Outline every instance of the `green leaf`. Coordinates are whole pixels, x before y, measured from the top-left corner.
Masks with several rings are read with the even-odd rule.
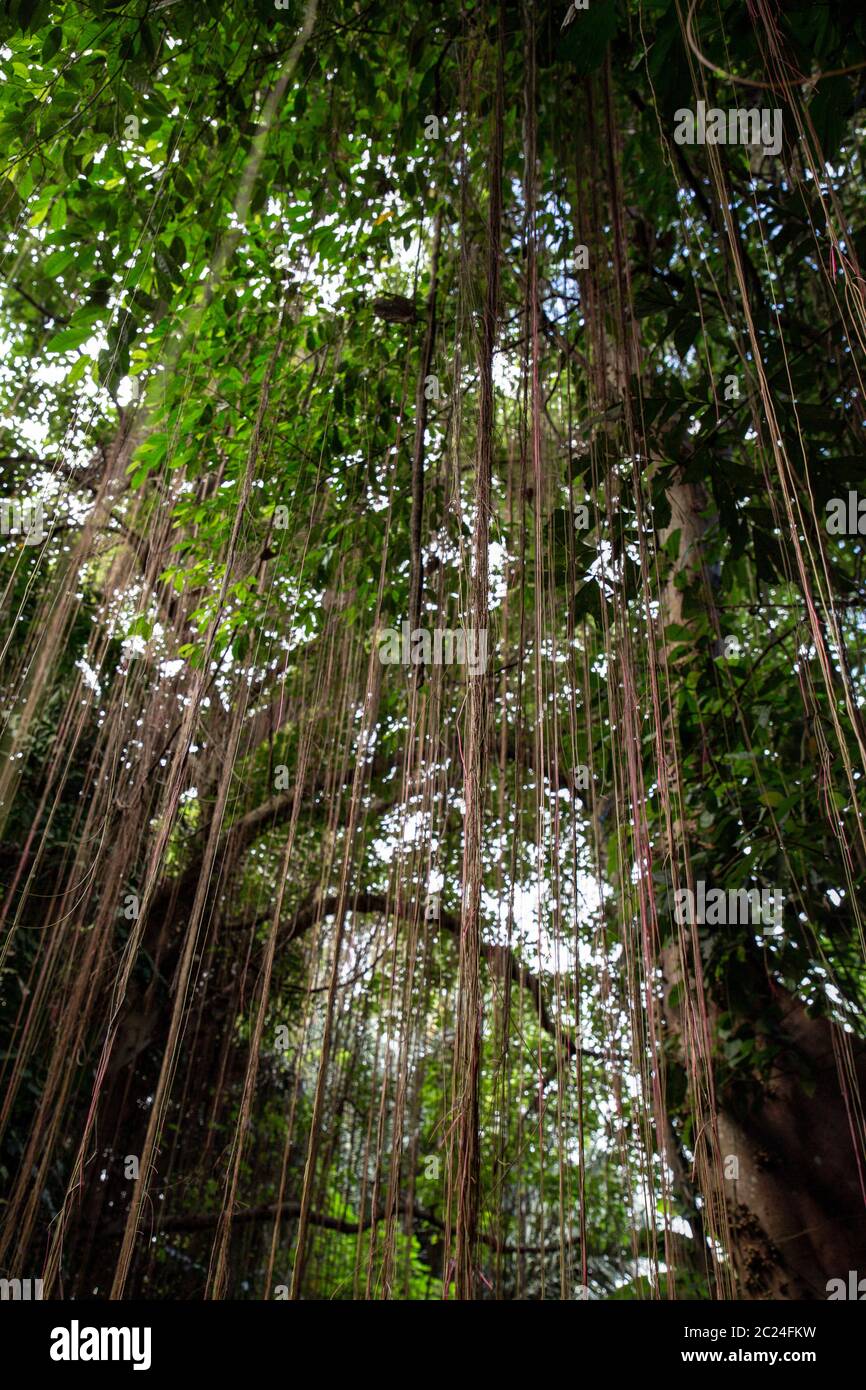
[[[150,618],[143,614],[137,616],[131,624],[127,632],[127,637],[141,637],[148,642],[153,634],[153,624]]]
[[[636,318],[641,319],[655,313],[669,311],[674,303],[674,299],[671,291],[665,284],[654,279],[634,296],[634,310]]]
[[[45,352],[61,352],[70,350],[79,346],[94,334],[95,327],[101,318],[101,311],[92,309],[85,309],[76,314],[71,323],[66,327],[55,333],[45,346]]]
[[[41,267],[44,274],[51,278],[58,276],[62,271],[75,261],[76,255],[75,249],[67,247],[53,252],[45,261]]]
[[[576,622],[585,617],[592,617],[597,623],[601,621],[601,592],[595,580],[590,580],[581,586],[575,595],[574,604],[574,617]]]
[[[13,224],[17,221],[21,207],[21,199],[15,187],[9,179],[1,179],[0,184],[0,220],[7,225]]]
[[[63,40],[63,31],[61,26],[54,26],[48,33],[43,44],[41,54],[42,61],[46,62],[58,52]]]

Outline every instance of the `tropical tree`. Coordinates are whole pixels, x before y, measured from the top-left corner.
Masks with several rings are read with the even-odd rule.
[[[3,1272],[41,1271],[48,1292],[77,1297],[817,1298],[864,1260],[864,932],[858,894],[866,873],[863,583],[863,166],[866,22],[850,5],[679,5],[668,0],[443,4],[208,0],[195,8],[162,0],[10,0],[0,31],[2,278],[0,401],[3,764],[0,770]]]

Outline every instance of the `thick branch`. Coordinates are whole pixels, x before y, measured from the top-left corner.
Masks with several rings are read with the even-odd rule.
[[[497,974],[507,974],[516,985],[528,990],[534,1002],[539,1025],[563,1046],[569,1056],[576,1055],[578,1047],[552,1019],[543,994],[540,979],[521,962],[511,947],[481,940],[480,951],[482,956]],[[376,913],[396,915],[402,920],[414,920],[421,911],[420,905],[410,901],[398,905],[382,893],[363,891],[352,897],[349,902],[350,910],[357,913]],[[293,939],[308,930],[319,920],[337,911],[336,895],[322,901],[313,898],[296,913],[290,934]],[[459,914],[439,909],[438,926],[459,941],[461,926]],[[603,1058],[605,1054],[582,1048],[583,1055]]]
[[[281,1203],[271,1203],[236,1209],[232,1217],[233,1225],[283,1218],[295,1219],[300,1213],[300,1202],[292,1200]],[[386,1219],[386,1211],[381,1207],[374,1216],[371,1212],[360,1221],[334,1217],[319,1213],[310,1213],[308,1217],[309,1224],[341,1234],[355,1235]],[[189,1233],[213,1229],[221,1218],[218,1212],[192,1212],[164,1218],[159,1224],[160,1233]],[[537,1253],[560,1250],[559,1241],[543,1247],[538,1245],[500,1246],[494,1235],[482,1234],[479,1239],[489,1247],[504,1254]],[[413,1219],[445,1231],[445,1222],[429,1210],[415,1206],[409,1208],[404,1201],[398,1205],[397,1215],[411,1214]],[[107,1238],[120,1234],[124,1228],[124,1222],[114,1222],[102,1229],[101,1236]]]

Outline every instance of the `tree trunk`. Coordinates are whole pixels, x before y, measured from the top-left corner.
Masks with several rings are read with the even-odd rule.
[[[853,1051],[853,1073],[844,1095],[839,1076],[844,1073],[839,1027],[822,1017],[810,1017],[802,1003],[770,980],[757,958],[749,992],[752,1019],[772,1020],[776,1053],[768,1074],[718,1092],[718,1129],[733,1244],[730,1253],[741,1298],[824,1299],[830,1278],[846,1279],[850,1269],[866,1272],[866,1218],[862,1164],[854,1121],[866,1089],[866,1045],[856,1042]],[[675,578],[686,570],[695,580],[705,565],[700,542],[706,527],[706,493],[701,485],[680,483],[668,490],[672,518],[666,535],[680,530],[678,558],[662,598],[662,623],[683,625],[683,590],[676,587]],[[678,1011],[669,998],[677,976],[674,950],[666,949],[661,960],[666,980],[665,1018],[673,1033],[681,1033]],[[712,999],[707,1001],[714,1042],[720,1009]],[[710,614],[718,634],[717,614]]]
[[[866,1214],[855,1138],[840,1085],[836,1057],[836,1025],[821,1017],[810,1017],[799,1000],[781,992],[779,1034],[784,1042],[758,1098],[741,1114],[722,1096],[719,1117],[719,1136],[724,1158],[731,1170],[729,1206],[736,1243],[731,1253],[743,1298],[826,1299],[829,1279],[846,1279],[850,1270],[866,1271]],[[861,1045],[855,1049],[856,1093],[866,1090],[866,1049]]]

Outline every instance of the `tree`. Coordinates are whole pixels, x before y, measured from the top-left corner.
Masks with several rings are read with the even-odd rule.
[[[183,6],[13,4],[2,31],[3,413],[2,844],[3,1212],[0,1266],[14,1278],[38,1262],[48,1291],[128,1297],[746,1297],[819,1298],[864,1257],[863,812],[862,344],[866,327],[859,229],[865,21],[839,6],[686,14],[664,4],[442,6],[320,3]]]

